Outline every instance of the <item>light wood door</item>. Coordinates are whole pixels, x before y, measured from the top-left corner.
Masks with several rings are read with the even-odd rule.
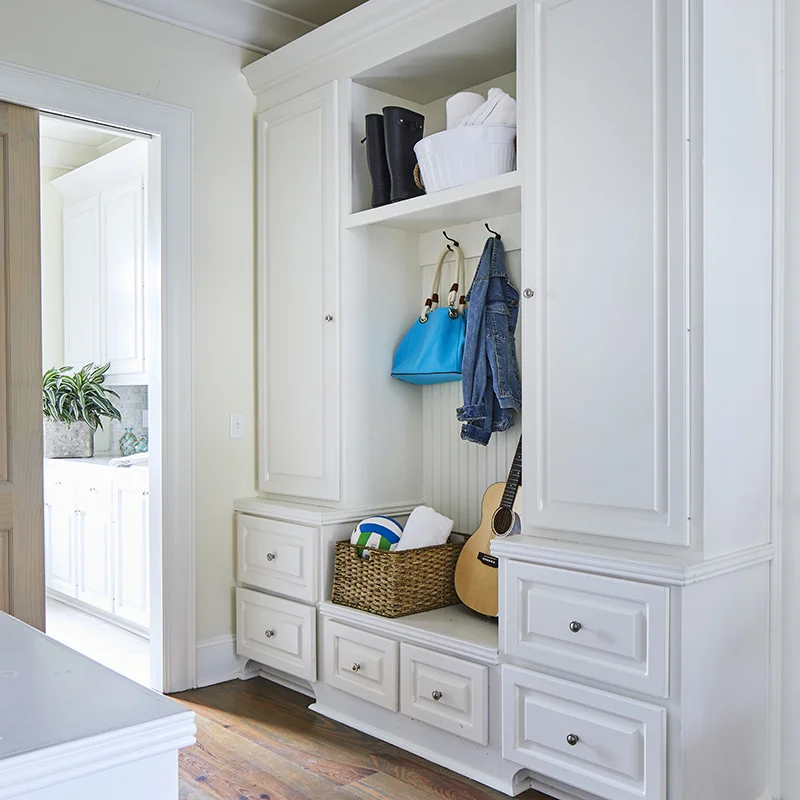
[[[258,218],[259,346],[258,351],[260,447],[260,489],[272,493],[338,501],[340,494],[340,407],[338,291],[338,211],[335,82],[261,114],[258,119]]]
[[[115,479],[114,521],[116,526],[115,545],[115,588],[114,613],[119,616],[145,628],[149,628],[149,502],[148,471],[140,469],[117,469]]]
[[[40,629],[44,629],[44,557],[43,468],[41,399],[41,316],[39,118],[38,111],[9,104],[0,104],[0,608]]]
[[[101,353],[102,360],[111,362],[110,374],[144,373],[145,369],[144,346],[144,229],[143,215],[144,199],[143,178],[138,176],[102,194],[100,198],[101,212],[101,258],[102,290],[101,313],[105,318],[101,320],[102,340]]]
[[[686,139],[681,4],[661,0],[539,1],[524,4],[525,41],[532,43],[531,59],[524,68],[532,150],[523,166],[527,203],[523,211],[523,279],[526,290],[523,333],[526,457],[524,486],[525,522],[532,527],[682,545],[688,542],[686,499],[687,428],[685,395],[688,357],[685,226],[687,194],[684,148]]]

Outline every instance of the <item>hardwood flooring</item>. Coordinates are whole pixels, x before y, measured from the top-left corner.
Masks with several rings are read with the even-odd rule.
[[[180,800],[422,800],[501,800],[504,795],[393,746],[307,710],[313,700],[258,677],[247,681],[233,681],[172,696],[197,714],[197,744],[180,752]],[[550,800],[538,792],[527,791],[518,800]]]

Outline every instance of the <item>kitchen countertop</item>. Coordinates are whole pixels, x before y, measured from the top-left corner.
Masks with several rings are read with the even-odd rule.
[[[90,466],[109,466],[112,459],[120,457],[104,453],[104,455],[96,455],[91,458],[72,458],[44,459],[53,463],[75,463]],[[121,467],[125,469],[148,469],[149,463],[136,465],[131,467]]]

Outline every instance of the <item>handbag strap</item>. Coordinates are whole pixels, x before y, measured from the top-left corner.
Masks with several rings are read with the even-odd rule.
[[[458,245],[451,245],[443,249],[439,257],[434,275],[431,292],[424,304],[420,319],[423,323],[427,321],[429,312],[440,305],[440,294],[441,275],[444,263],[449,253],[454,253],[456,258],[456,271],[455,280],[448,293],[448,307],[452,318],[458,317],[459,313],[463,314],[466,307],[466,298],[464,294],[465,284],[465,261],[463,252]]]

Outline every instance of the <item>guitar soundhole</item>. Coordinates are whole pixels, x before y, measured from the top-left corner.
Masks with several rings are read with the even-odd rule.
[[[514,519],[514,513],[509,509],[500,506],[495,512],[492,519],[492,528],[495,534],[501,536],[505,534],[511,529]]]

